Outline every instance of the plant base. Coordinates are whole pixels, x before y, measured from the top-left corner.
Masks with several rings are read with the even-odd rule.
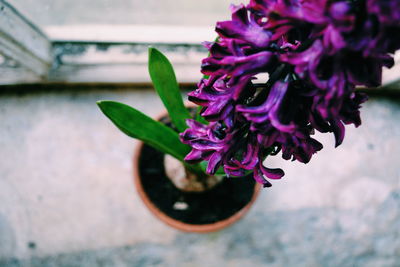
[[[163,161],[164,154],[142,143],[138,147],[134,161],[135,179],[135,184],[140,196],[148,208],[161,220],[171,226],[180,230],[190,232],[211,232],[219,230],[226,227],[240,219],[248,210],[256,198],[260,189],[260,185],[256,184],[254,180],[251,176],[236,178],[227,178],[214,188],[205,192],[184,192],[176,188],[166,176]]]

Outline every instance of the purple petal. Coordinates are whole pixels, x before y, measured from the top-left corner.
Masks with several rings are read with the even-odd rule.
[[[284,176],[284,172],[282,169],[276,168],[269,168],[265,167],[260,161],[259,166],[259,168],[262,173],[262,174],[271,179],[280,179]]]
[[[213,175],[218,169],[222,162],[221,161],[222,157],[221,154],[217,153],[214,153],[209,160],[209,162],[207,166],[206,172],[209,174]]]
[[[257,168],[256,168],[253,173],[253,176],[256,181],[257,182],[263,185],[263,187],[270,187],[273,185],[265,179],[261,171]]]
[[[334,120],[336,121],[331,121],[331,124],[335,138],[335,147],[337,147],[343,142],[345,134],[345,130],[344,126],[342,122],[338,120]]]

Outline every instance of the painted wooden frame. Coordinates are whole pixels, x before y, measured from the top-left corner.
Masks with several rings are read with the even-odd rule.
[[[0,83],[37,82],[46,80],[52,62],[51,49],[51,43],[43,32],[36,27],[9,4],[5,0],[0,0],[0,70],[2,74],[0,77]]]
[[[207,54],[207,50],[200,44],[205,40],[212,40],[216,37],[214,31],[208,27],[199,27],[150,25],[96,25],[54,26],[44,28],[43,32],[25,18],[14,8],[4,0],[0,0],[0,84],[39,83],[111,83],[150,84],[150,79],[147,69],[147,48],[152,45],[165,53],[172,62],[176,71],[179,83],[197,83],[202,76],[200,72],[201,61]],[[384,84],[393,87],[398,87],[400,68],[400,52],[395,57],[397,65],[390,70],[384,69]]]

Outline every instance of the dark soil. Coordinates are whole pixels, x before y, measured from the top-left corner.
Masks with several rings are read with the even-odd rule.
[[[208,191],[200,193],[191,193],[183,192],[176,188],[166,176],[163,164],[165,155],[149,146],[144,145],[139,158],[139,171],[143,187],[150,200],[165,214],[177,220],[190,224],[197,224],[197,225],[213,223],[230,217],[250,202],[255,188],[255,182],[251,175],[239,178],[225,178],[219,185]],[[175,210],[173,205],[177,202],[183,202],[187,204],[188,208],[184,210]]]

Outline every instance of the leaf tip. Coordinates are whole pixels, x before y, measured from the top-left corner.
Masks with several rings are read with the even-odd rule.
[[[160,51],[156,48],[150,46],[148,49],[149,57],[149,58],[153,58],[154,56],[154,58],[165,57],[161,51]]]
[[[104,102],[105,101],[100,100],[101,101],[96,101],[97,106],[98,106],[101,110]]]
[[[104,114],[107,114],[107,110],[109,110],[110,104],[114,103],[112,102],[114,101],[101,100],[96,102],[97,105]]]
[[[98,101],[96,101],[97,106],[101,109],[108,103],[106,102],[108,102],[110,101],[100,100]]]

